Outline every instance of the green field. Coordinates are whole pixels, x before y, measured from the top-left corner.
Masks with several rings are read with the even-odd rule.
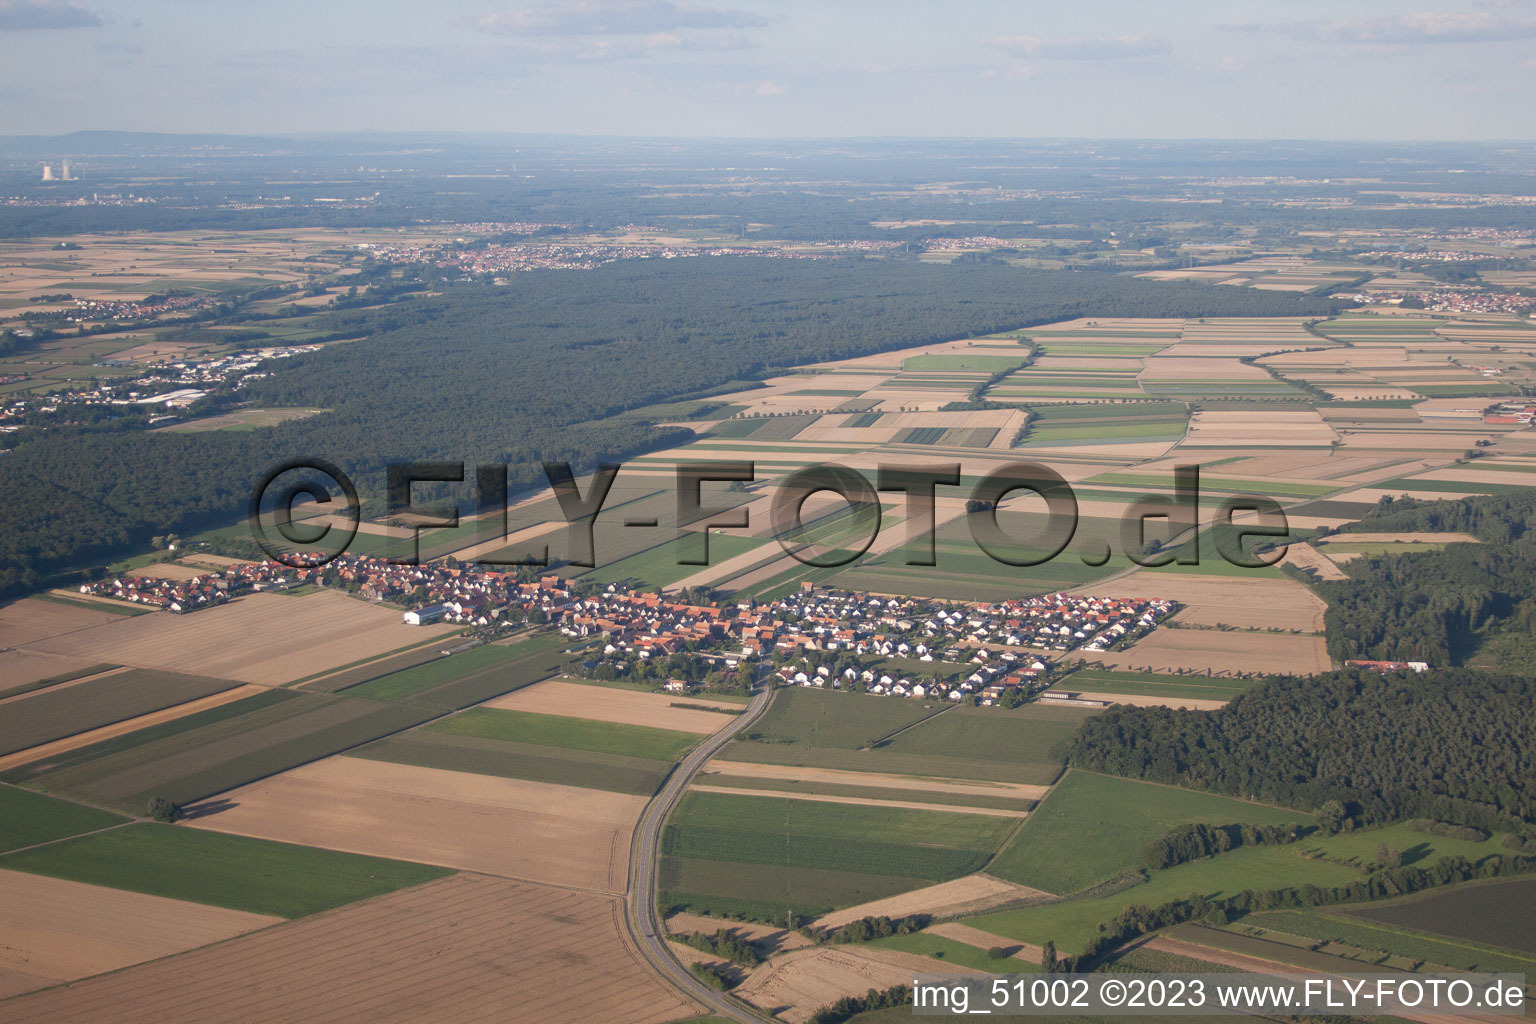
[[[851,905],[874,897],[869,893],[886,890],[885,894],[978,871],[1016,823],[1010,818],[712,793],[702,789],[685,794],[662,835],[664,906],[684,901],[698,908],[708,899],[777,899],[781,890],[788,906],[825,907]],[[755,873],[751,866],[761,866],[774,887],[770,892],[757,885],[744,892],[737,884],[741,876]],[[888,884],[868,881],[867,875],[893,880]]]
[[[1200,485],[1202,490],[1288,497],[1318,497],[1344,488],[1336,484],[1313,484],[1285,481],[1227,479],[1201,476]],[[1148,474],[1111,472],[1090,478],[1084,483],[1093,484],[1144,487],[1163,494],[1173,494],[1173,476],[1156,476]]]
[[[6,689],[0,689],[0,696],[10,697],[43,689],[60,684],[121,667],[112,663],[98,663],[75,670],[16,685]]]
[[[678,760],[699,742],[700,737],[692,733],[621,723],[602,722],[570,717],[491,708],[472,708],[460,714],[425,726],[423,731],[500,741],[526,743],[671,761]]]
[[[838,907],[855,905],[929,885],[929,880],[915,877],[862,872],[852,863],[844,869],[805,870],[797,867],[695,859],[663,858],[659,873],[659,905],[663,911],[682,909],[719,916],[733,915],[782,925],[787,910],[805,917],[817,916]]]
[[[720,756],[728,760],[1047,785],[1060,773],[1061,762],[1053,749],[1075,730],[1083,718],[1082,710],[1028,705],[1011,711],[958,707],[953,705],[802,688],[782,690],[760,725],[745,739],[730,743]]]
[[[0,785],[0,852],[10,851],[120,824],[126,820],[120,816],[7,785]]]
[[[512,644],[488,644],[371,680],[341,691],[345,696],[414,703],[454,709],[471,706],[558,673],[568,660],[561,650],[569,640],[558,633],[548,633]]]
[[[182,805],[413,726],[441,713],[432,708],[288,690],[273,690],[200,713],[120,736],[5,772],[0,779],[133,814],[143,814],[150,798],[160,796]]]
[[[381,739],[349,752],[348,756],[491,776],[520,779],[645,796],[653,795],[675,767],[673,761],[449,734],[419,728]]]
[[[1072,770],[1054,788],[987,870],[994,875],[1057,894],[1070,894],[1142,868],[1144,846],[1180,825],[1197,822],[1212,824],[1314,824],[1309,814],[1194,791]]]
[[[700,572],[703,566],[678,563],[684,552],[676,540],[669,540],[645,551],[614,561],[603,563],[580,578],[604,585],[629,580],[637,587],[649,590],[658,589]],[[717,565],[729,559],[771,543],[768,539],[710,530],[708,536],[708,556],[710,565]]]
[[[980,916],[965,923],[1017,940],[1038,944],[1053,940],[1063,952],[1076,952],[1098,933],[1098,925],[1118,916],[1130,904],[1154,906],[1198,892],[1210,898],[1230,897],[1246,889],[1266,890],[1313,884],[1324,886],[1345,884],[1362,876],[1353,869],[1324,861],[1307,860],[1292,846],[1242,848],[1207,859],[1152,873],[1150,881],[1104,897],[1067,900]],[[1080,840],[1069,850],[1058,851],[1055,856],[1064,860],[1080,853],[1087,845]],[[1130,845],[1110,831],[1101,842]]]
[[[1170,675],[1094,669],[1083,669],[1072,673],[1056,684],[1056,688],[1064,690],[1190,699],[1226,700],[1238,695],[1254,684],[1252,680]]]
[[[931,790],[862,786],[847,784],[778,779],[767,779],[736,775],[711,773],[697,778],[692,784],[698,788],[721,787],[755,789],[798,794],[853,797],[863,800],[879,800],[942,804],[952,803],[969,807],[1029,811],[1036,805],[1036,801],[1005,796],[980,796],[968,794],[960,797]]]
[[[39,849],[0,857],[0,868],[20,871],[287,918],[300,917],[453,873],[448,869],[159,824],[142,823],[61,842]]]
[[[1038,973],[1042,968],[1038,963],[1014,958],[991,959],[985,950],[947,938],[922,932],[915,932],[904,935],[894,935],[871,941],[867,945],[878,948],[886,948],[925,956],[991,973]]]
[[[0,755],[111,724],[240,686],[234,681],[143,669],[131,669],[105,677],[58,689],[50,689],[7,704],[0,718]]]
[[[932,702],[881,700],[862,695],[795,686],[777,691],[771,706],[745,736],[760,744],[850,750],[868,747],[889,734],[936,714],[946,706]]]

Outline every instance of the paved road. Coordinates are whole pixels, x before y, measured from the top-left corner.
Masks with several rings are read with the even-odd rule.
[[[774,1019],[730,996],[707,986],[673,955],[666,943],[665,934],[656,910],[660,837],[665,822],[687,786],[704,764],[740,731],[758,719],[772,701],[774,690],[767,684],[729,727],[709,737],[680,763],[640,817],[632,843],[630,880],[625,908],[626,924],[642,955],[665,978],[716,1015],[744,1024],[756,1024]]]

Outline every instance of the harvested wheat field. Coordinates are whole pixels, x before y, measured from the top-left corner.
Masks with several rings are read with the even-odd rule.
[[[1038,965],[1042,961],[1044,952],[1041,947],[1024,943],[956,922],[947,922],[924,928],[924,932],[967,944],[982,949],[997,947],[1009,952],[1010,956]]]
[[[1138,707],[1167,707],[1171,708],[1203,711],[1220,709],[1229,704],[1227,700],[1141,695],[1118,694],[1110,692],[1081,691],[1076,694],[1076,699],[1088,701],[1103,701],[1107,703]]]
[[[1212,626],[1224,624],[1244,629],[1299,629],[1309,632],[1321,629],[1326,604],[1302,584],[1286,578],[1213,576],[1167,572],[1143,571],[1122,579],[1090,585],[1076,592],[1095,596],[1159,598],[1171,599],[1185,606],[1178,614],[1179,621]]]
[[[28,649],[103,662],[226,678],[242,682],[280,684],[394,650],[451,630],[447,626],[405,626],[397,609],[377,606],[329,590],[300,596],[264,592],[240,598],[225,605],[180,615],[158,612],[128,618],[89,611],[109,621],[23,645]]]
[[[1026,800],[1041,800],[1048,794],[1050,787],[1016,783],[959,781],[947,779],[799,766],[741,762],[717,759],[709,762],[699,778],[708,778],[712,773],[793,782],[829,783],[872,788],[886,788],[906,790],[927,790],[939,795],[1002,797]]]
[[[1192,415],[1188,434],[1184,443],[1188,446],[1280,446],[1307,444],[1326,446],[1335,439],[1335,433],[1315,411],[1284,411],[1278,410],[1252,411],[1200,411]]]
[[[1307,543],[1296,543],[1288,546],[1285,560],[1286,564],[1304,570],[1313,570],[1319,579],[1333,581],[1346,579],[1347,575],[1327,556]]]
[[[394,858],[605,892],[623,892],[627,881],[630,838],[646,798],[598,790],[345,757],[330,757],[225,793],[188,809],[189,826],[383,857]]]
[[[1308,675],[1330,670],[1331,663],[1322,637],[1254,632],[1161,628],[1121,652],[1098,653],[1093,657],[1107,668],[1176,673],[1181,670],[1208,671],[1217,674],[1238,674],[1258,671]]]
[[[541,682],[490,701],[484,706],[600,721],[623,723],[704,734],[716,732],[730,724],[743,705],[665,694],[654,694],[597,685],[580,684],[557,679]],[[672,707],[674,703],[715,707],[718,711],[697,710],[693,707]]]
[[[0,652],[0,699],[9,690],[51,677],[70,674],[90,668],[94,664],[81,659],[12,649]]]
[[[0,905],[5,906],[5,928],[0,940],[0,998],[138,964],[283,922],[279,918],[14,871],[0,870]]]
[[[210,570],[180,564],[175,562],[161,562],[127,572],[125,576],[138,579],[160,579],[177,581],[190,579],[207,574]]]
[[[421,1024],[425,1022],[560,1022],[564,1024],[659,1024],[691,1016],[699,1009],[656,979],[623,937],[621,904],[617,898],[471,875],[457,875],[117,973],[26,996],[5,1004],[7,1024],[248,1024],[304,1021],[328,1024]]]
[[[889,916],[893,919],[914,914],[926,914],[936,917],[976,914],[1018,901],[1050,900],[1055,898],[1042,891],[979,873],[832,912],[815,920],[817,927],[835,928],[867,916]]]
[[[77,604],[68,604],[36,598],[27,598],[0,606],[0,649],[19,646],[41,640],[70,635],[90,627],[123,622],[123,617],[106,610],[97,610]],[[77,652],[65,649],[59,652],[72,655]]]
[[[983,972],[926,957],[887,949],[840,946],[795,951],[773,959],[757,968],[733,993],[739,997],[778,1016],[789,1024],[805,1022],[816,1010],[844,996],[865,994],[869,989],[885,989],[898,984],[911,984],[914,974],[941,974],[949,976],[985,976]]]

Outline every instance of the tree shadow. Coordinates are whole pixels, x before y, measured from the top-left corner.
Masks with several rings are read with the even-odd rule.
[[[185,821],[203,818],[237,807],[239,803],[225,798],[218,798],[202,802],[182,810],[179,816],[179,820]]]

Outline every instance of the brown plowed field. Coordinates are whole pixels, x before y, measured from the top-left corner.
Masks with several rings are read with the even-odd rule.
[[[0,937],[0,998],[174,954],[282,922],[279,918],[31,874],[0,870],[0,906],[4,906],[5,925]],[[12,1019],[0,1008],[0,1019]]]
[[[26,643],[24,647],[47,653],[64,654],[91,662],[107,662],[272,685],[287,682],[393,650],[447,631],[449,626],[404,626],[398,609],[371,605],[336,592],[326,591],[297,597],[272,593],[252,594],[221,606],[180,615],[158,612],[129,618],[53,605],[42,606],[72,616],[89,616],[94,624],[68,633]],[[56,622],[51,632],[62,633]]]
[[[657,694],[549,679],[487,702],[489,707],[651,727],[704,734],[714,733],[731,724],[735,717],[727,712],[742,710],[741,705],[670,694]],[[721,712],[674,707],[674,703],[719,707]]]
[[[630,837],[647,798],[597,790],[346,757],[331,757],[231,791],[192,809],[189,824],[194,827],[608,892],[623,892],[627,879]],[[198,818],[199,807],[222,808]]]
[[[564,1024],[661,1024],[698,1013],[698,1008],[657,981],[623,937],[621,904],[616,898],[471,875],[457,875],[117,973],[30,995],[3,1004],[0,1013],[9,1024],[394,1024],[546,1022]]]

